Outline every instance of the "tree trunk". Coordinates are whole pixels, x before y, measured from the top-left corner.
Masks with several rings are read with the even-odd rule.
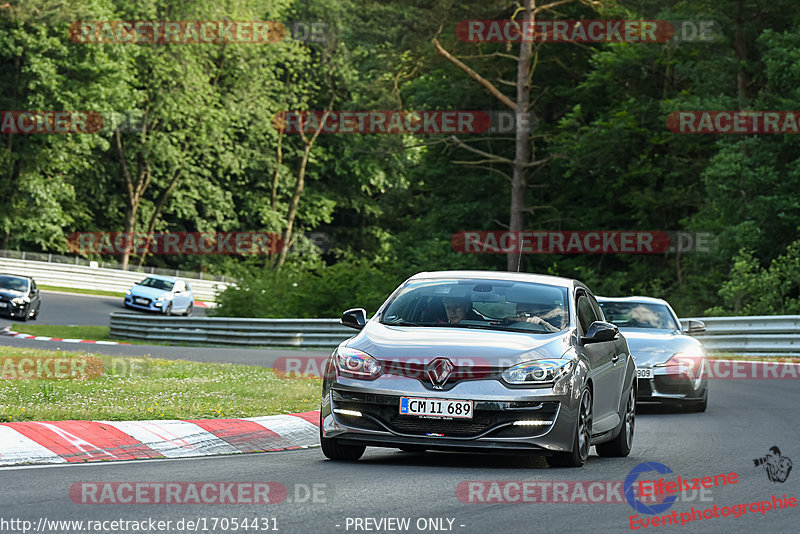
[[[531,124],[529,115],[530,99],[530,74],[532,50],[532,40],[521,39],[517,68],[517,91],[515,115],[516,122],[515,129],[515,155],[513,167],[511,186],[510,211],[509,232],[521,232],[524,228],[524,215],[527,165],[530,161],[531,152],[530,141]],[[507,271],[518,271],[521,260],[521,253],[513,252],[507,255]],[[524,9],[521,14],[521,26],[532,20],[531,5],[531,0],[525,0]]]
[[[180,177],[181,169],[180,166],[175,172],[173,177],[168,187],[162,191],[157,200],[155,208],[149,222],[147,231],[148,237],[147,244],[145,247],[145,251],[140,256],[137,269],[142,267],[146,258],[150,243],[150,236],[154,231],[156,223],[169,196],[176,186]]]
[[[137,175],[135,179],[132,177],[124,153],[120,132],[116,129],[115,134],[115,143],[117,151],[118,159],[125,182],[127,197],[127,203],[124,232],[129,234],[135,231],[135,224],[138,211],[144,192],[149,184],[151,176],[149,164],[140,153],[137,159]],[[122,270],[127,270],[130,257],[130,247],[124,251],[122,259]],[[144,144],[144,131],[142,134],[142,144]]]
[[[283,245],[280,251],[277,265],[277,269],[280,270],[284,264],[293,235],[293,227],[300,199],[304,189],[304,185],[307,163],[309,157],[312,144],[306,143],[301,161],[296,184],[287,215],[287,226],[283,238]]]

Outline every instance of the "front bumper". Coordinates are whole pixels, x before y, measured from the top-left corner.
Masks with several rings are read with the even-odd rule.
[[[30,310],[28,303],[18,304],[8,301],[3,300],[0,304],[0,315],[7,317],[22,317],[28,314]],[[2,304],[6,304],[3,308]]]
[[[670,372],[663,368],[653,368],[653,378],[645,379],[637,378],[637,402],[650,403],[661,403],[665,404],[692,401],[702,401],[708,386],[708,376],[706,372],[707,367],[705,364],[699,377],[694,377],[687,373],[680,373]]]
[[[134,295],[125,295],[124,304],[126,307],[148,311],[163,312],[163,306],[169,301],[158,301],[144,297],[138,297]],[[137,300],[145,301],[147,302],[137,302]]]
[[[385,384],[372,384],[369,388],[353,384],[354,380],[338,378],[323,399],[321,410],[323,435],[327,438],[335,437],[345,443],[385,447],[417,446],[429,449],[452,450],[493,450],[555,452],[570,451],[573,443],[577,416],[577,406],[569,387],[564,395],[553,395],[554,388],[528,389],[509,389],[496,380],[479,380],[465,381],[445,392],[426,389],[418,380],[401,380],[406,387],[398,388],[396,383],[391,389],[379,387]],[[473,400],[473,419],[441,419],[399,414],[400,398],[404,396],[431,398]],[[533,426],[512,424],[521,420],[553,421],[551,425]],[[352,410],[360,412],[362,417],[344,414],[338,410]]]

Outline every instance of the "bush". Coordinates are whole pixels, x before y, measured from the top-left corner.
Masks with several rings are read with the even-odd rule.
[[[370,264],[341,262],[331,266],[317,265],[303,269],[291,268],[277,272],[273,270],[253,271],[240,278],[237,286],[226,289],[217,299],[218,305],[213,316],[277,318],[338,318],[345,309],[356,307],[365,307],[369,314],[373,314],[388,296],[402,281]]]
[[[749,250],[741,250],[734,260],[730,280],[722,284],[719,294],[725,305],[707,309],[707,315],[761,315],[794,314],[800,313],[800,241],[796,241],[787,247],[786,252],[773,260],[767,269],[762,268]]]

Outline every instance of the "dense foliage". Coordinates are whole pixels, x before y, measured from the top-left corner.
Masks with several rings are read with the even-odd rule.
[[[272,121],[281,110],[506,110],[500,100],[435,49],[433,39],[510,98],[515,96],[519,43],[464,43],[454,32],[459,20],[509,19],[517,8],[511,1],[249,0],[182,0],[12,0],[0,8],[0,110],[90,110],[137,115],[136,128],[112,124],[95,134],[0,134],[0,249],[65,252],[70,233],[88,231],[265,231],[283,233],[291,226],[293,246],[284,264],[269,256],[132,256],[130,262],[235,275],[241,283],[220,297],[222,315],[330,317],[351,306],[374,308],[405,277],[418,271],[461,268],[506,269],[503,254],[462,254],[452,249],[451,236],[464,230],[501,230],[509,224],[510,169],[497,162],[515,159],[514,135],[360,134],[320,135],[311,145],[299,135],[279,134]],[[800,313],[800,153],[796,135],[689,135],[670,132],[665,118],[676,110],[800,110],[800,8],[794,0],[574,0],[537,15],[541,19],[647,19],[716,21],[713,40],[675,43],[535,43],[530,105],[536,121],[529,141],[533,159],[544,162],[526,173],[525,228],[531,230],[646,230],[712,232],[717,244],[710,252],[647,254],[529,254],[522,257],[520,270],[578,277],[602,295],[645,294],[669,299],[681,315]],[[270,44],[79,44],[68,39],[68,26],[78,20],[257,20],[325,22],[324,40],[287,39]],[[322,253],[303,236],[308,232],[328,233],[333,247]],[[495,158],[482,165],[475,149]]]

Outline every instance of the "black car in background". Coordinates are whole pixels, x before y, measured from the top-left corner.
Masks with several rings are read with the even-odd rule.
[[[0,274],[0,316],[4,316],[24,321],[37,318],[41,307],[41,302],[39,290],[34,280],[29,277],[7,274]]]

